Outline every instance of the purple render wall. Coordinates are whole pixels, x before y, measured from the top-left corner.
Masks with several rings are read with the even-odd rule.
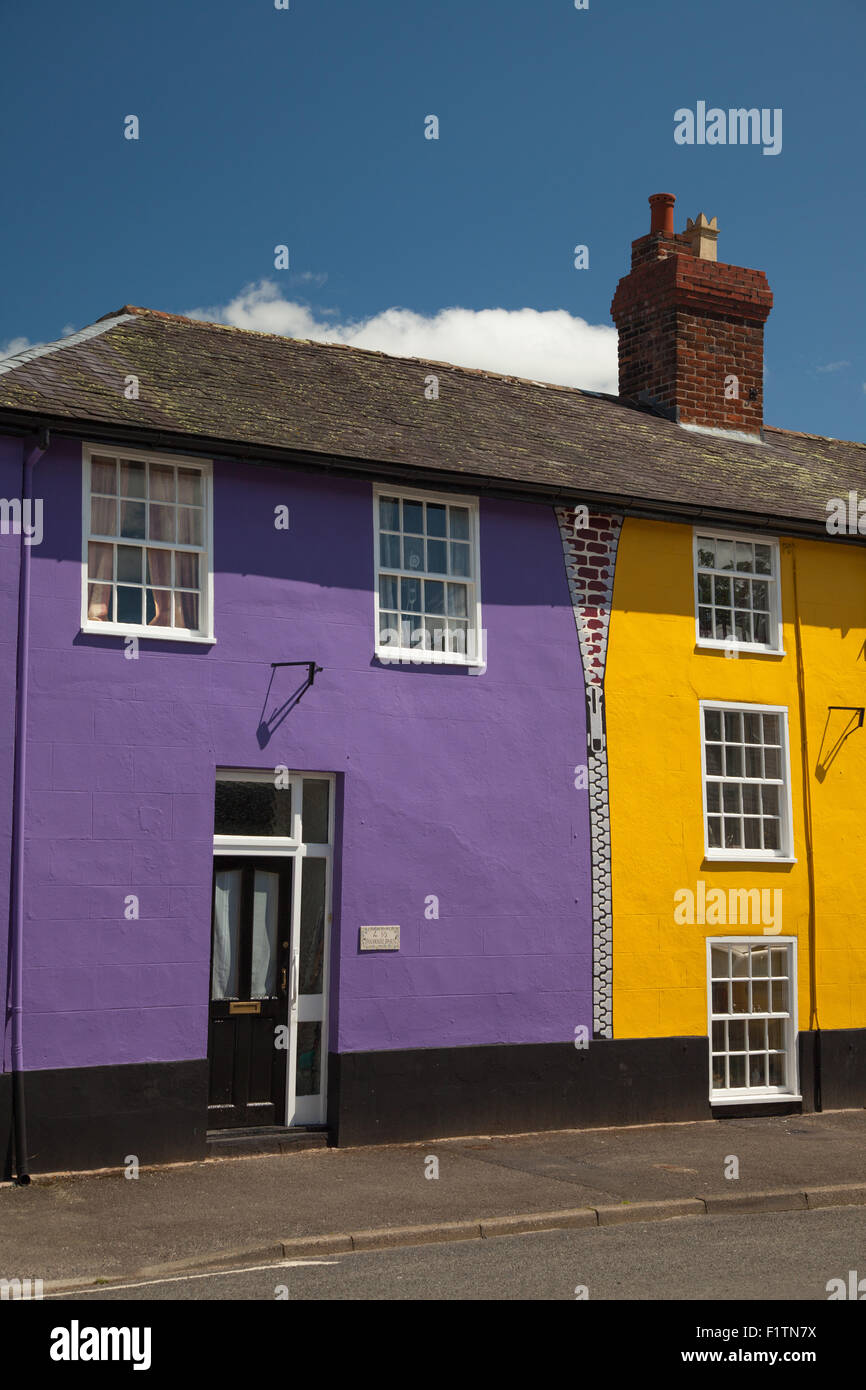
[[[9,926],[11,847],[13,818],[14,740],[20,537],[10,533],[0,536],[0,996],[5,1020],[8,982],[8,932]],[[7,500],[20,498],[23,462],[22,440],[0,436],[0,497]],[[11,1063],[11,1031],[7,1025],[3,1047],[0,1051],[0,1070],[9,1071]]]
[[[334,904],[329,1046],[340,1051],[569,1040],[591,1017],[591,902],[586,792],[574,789],[574,768],[586,758],[583,678],[558,529],[552,507],[481,499],[481,590],[489,669],[478,677],[456,668],[378,666],[373,656],[372,484],[314,474],[218,464],[214,468],[215,647],[142,640],[139,661],[125,660],[121,638],[80,634],[81,449],[73,440],[56,440],[39,466],[45,506],[45,539],[33,560],[30,743],[26,854],[25,1055],[28,1069],[201,1058],[207,1045],[214,775],[218,766],[325,771],[341,774],[345,810],[337,832],[342,896]],[[312,660],[325,669],[262,750],[257,738],[272,661]],[[358,955],[358,926],[401,924],[400,955]],[[277,672],[267,710],[280,705],[300,680],[297,671]],[[124,897],[140,896],[140,920],[124,920]],[[274,528],[274,507],[290,507],[291,529]],[[426,896],[439,898],[439,920],[425,920]]]

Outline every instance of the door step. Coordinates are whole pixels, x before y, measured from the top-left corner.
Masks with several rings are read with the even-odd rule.
[[[232,1129],[209,1131],[206,1137],[207,1157],[292,1153],[310,1149],[328,1148],[328,1126],[311,1126],[309,1127]]]

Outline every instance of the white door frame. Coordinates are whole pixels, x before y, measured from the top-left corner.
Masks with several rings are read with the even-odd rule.
[[[306,771],[288,773],[292,802],[292,837],[214,835],[213,857],[226,856],[272,857],[296,861],[293,865],[288,1010],[289,1045],[286,1056],[286,1111],[283,1122],[287,1126],[326,1123],[331,928],[333,916],[333,869],[336,779],[334,773]],[[303,862],[307,857],[326,860],[322,995],[299,996],[296,983],[300,977],[300,917]],[[319,1021],[321,1025],[320,1093],[316,1096],[296,1097],[298,1023]],[[328,781],[329,786],[328,844],[305,844],[302,835],[302,800],[304,779]],[[256,781],[274,784],[275,772],[219,768],[216,781]]]

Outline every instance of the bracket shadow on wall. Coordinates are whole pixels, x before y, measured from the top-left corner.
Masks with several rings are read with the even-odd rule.
[[[276,730],[310,687],[314,684],[315,675],[324,669],[319,666],[314,661],[275,662],[271,664],[271,675],[265,696],[257,732],[257,738],[260,748],[265,748]],[[285,701],[266,717],[265,713],[273,684],[275,670],[286,667],[307,667],[307,676]]]
[[[829,706],[815,770],[818,782],[823,782],[832,763],[838,755],[842,746],[850,734],[863,727],[866,707]],[[825,755],[824,746],[828,739],[831,721],[831,717],[834,712],[847,713],[858,718],[855,723],[853,718],[847,720],[835,740],[830,745]]]

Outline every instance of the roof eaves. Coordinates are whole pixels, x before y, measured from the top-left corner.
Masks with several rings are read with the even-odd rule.
[[[36,345],[21,352],[0,360],[0,374],[11,372],[31,361],[79,344],[102,335],[118,324],[129,320],[133,315],[121,313],[95,323],[62,339],[45,344]]]

